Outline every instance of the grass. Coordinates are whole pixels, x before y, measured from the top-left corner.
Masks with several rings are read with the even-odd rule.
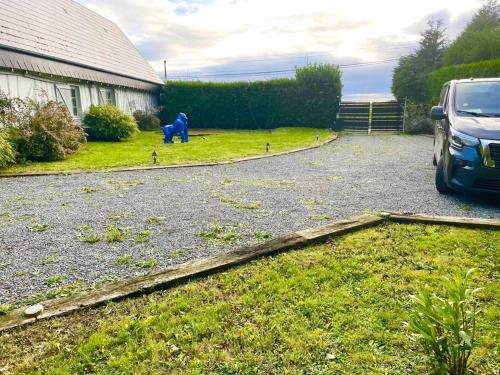
[[[209,231],[202,231],[198,234],[206,240],[215,244],[237,244],[241,237],[239,233],[235,232],[233,226],[222,226],[218,224],[214,224]]]
[[[484,288],[479,294],[481,312],[478,319],[478,347],[471,358],[475,373],[497,373],[500,336],[498,329],[500,314],[499,297],[500,232],[436,226],[387,224],[340,237],[323,244],[260,259],[239,267],[146,296],[110,304],[100,309],[85,310],[69,316],[45,321],[0,335],[0,362],[13,373],[80,374],[92,373],[109,374],[317,374],[429,374],[429,368],[425,357],[417,344],[409,338],[410,332],[407,323],[411,307],[410,295],[425,284],[438,289],[442,277],[473,267],[477,269],[471,285]]]
[[[191,137],[189,143],[163,144],[163,135],[157,132],[145,131],[128,141],[115,143],[107,142],[89,142],[82,146],[81,150],[64,161],[52,162],[35,162],[28,165],[16,165],[0,169],[0,173],[25,173],[36,172],[90,170],[97,170],[152,165],[151,154],[155,149],[158,155],[158,165],[169,165],[223,161],[250,156],[261,155],[265,154],[265,146],[268,141],[271,145],[271,153],[280,152],[310,146],[316,144],[316,129],[306,128],[279,128],[270,133],[266,131],[225,131],[220,134],[208,135],[204,137],[196,136]],[[326,130],[320,130],[320,142],[324,141],[332,135]],[[94,193],[93,187],[81,192]]]
[[[107,224],[105,227],[105,236],[106,240],[108,243],[119,242],[123,242],[129,235],[129,230],[126,228],[119,227],[115,225],[111,224]]]

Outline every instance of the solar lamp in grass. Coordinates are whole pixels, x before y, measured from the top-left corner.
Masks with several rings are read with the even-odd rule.
[[[270,142],[266,143],[266,153],[269,153],[270,149],[270,143],[268,143]]]
[[[152,154],[152,156],[153,164],[157,164],[157,157],[158,155],[155,149]]]

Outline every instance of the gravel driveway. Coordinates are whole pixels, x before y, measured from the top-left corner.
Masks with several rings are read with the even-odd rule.
[[[263,241],[271,237],[376,210],[389,210],[448,215],[493,218],[500,218],[500,206],[496,203],[457,195],[440,196],[434,188],[434,168],[431,163],[432,139],[418,136],[345,136],[331,144],[318,149],[284,156],[251,161],[231,165],[146,171],[0,179],[0,303],[25,303],[33,300],[63,295],[86,286],[144,273],[155,269],[220,252],[242,245]]]

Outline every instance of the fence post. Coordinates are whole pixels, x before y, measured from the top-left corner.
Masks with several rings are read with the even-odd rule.
[[[404,107],[403,118],[403,133],[405,133],[405,123],[406,119],[407,103],[407,97],[405,97]]]
[[[373,101],[370,101],[369,114],[369,119],[368,134],[371,134],[372,125],[373,111]]]

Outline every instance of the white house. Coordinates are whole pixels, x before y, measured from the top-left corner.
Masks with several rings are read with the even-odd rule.
[[[35,99],[42,98],[55,99],[65,104],[76,119],[81,119],[91,104],[110,103],[129,113],[139,109],[144,109],[157,106],[162,82],[152,68],[116,24],[88,9],[72,0],[0,0],[0,90],[11,97],[30,98]]]

